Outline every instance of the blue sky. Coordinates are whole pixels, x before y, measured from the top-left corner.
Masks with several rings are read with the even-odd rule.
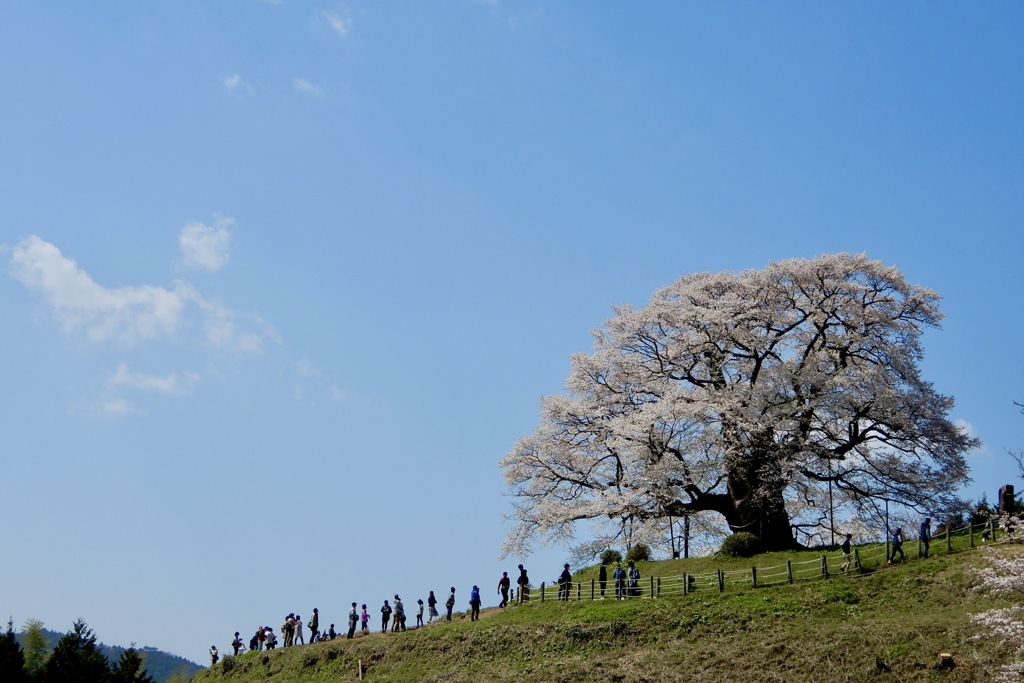
[[[153,645],[204,663],[208,646],[314,607],[339,626],[352,599],[375,606],[398,591],[408,602],[455,585],[464,597],[474,582],[489,596],[500,574],[524,558],[497,559],[508,504],[497,462],[538,420],[540,395],[561,391],[571,352],[590,350],[590,330],[609,318],[611,304],[639,303],[684,273],[759,268],[774,259],[863,251],[943,295],[944,329],[925,334],[925,376],[958,401],[953,413],[986,444],[971,456],[974,498],[1017,478],[1005,450],[1024,448],[1021,338],[1024,183],[1024,8],[1018,3],[785,3],[315,2],[34,3],[17,0],[0,4],[0,386],[3,615],[64,631],[83,616],[106,643]],[[555,577],[566,554],[556,547],[525,558],[535,580]]]

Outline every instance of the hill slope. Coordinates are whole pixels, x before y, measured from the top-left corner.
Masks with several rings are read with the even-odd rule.
[[[920,558],[889,568],[878,562],[861,574],[811,579],[756,588],[738,585],[719,593],[716,587],[651,599],[548,602],[500,610],[490,609],[475,624],[465,618],[399,634],[379,634],[228,658],[193,679],[195,683],[245,683],[268,680],[284,683],[356,680],[360,660],[368,681],[507,681],[547,683],[706,681],[930,681],[992,680],[999,670],[1020,658],[1017,644],[991,637],[979,639],[979,628],[969,615],[1019,604],[1020,596],[976,591],[978,570],[1000,556],[1024,564],[1020,545]],[[750,564],[778,564],[779,557],[765,556],[752,560],[728,562],[710,559],[643,564],[644,576],[679,577],[683,571],[702,572],[713,564],[730,571],[749,573]],[[955,668],[939,669],[939,652],[952,652]],[[820,553],[791,554],[794,564],[820,557]],[[589,570],[579,575],[589,596]]]

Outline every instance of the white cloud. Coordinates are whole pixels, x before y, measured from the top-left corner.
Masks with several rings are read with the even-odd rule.
[[[254,89],[237,73],[225,78],[222,82],[225,88],[231,93],[239,96],[246,97],[254,95]]]
[[[320,369],[314,366],[311,362],[306,359],[302,359],[295,363],[295,367],[300,376],[311,378],[318,378],[322,375]]]
[[[193,372],[173,373],[165,377],[131,372],[127,363],[121,362],[115,372],[107,381],[107,388],[126,388],[168,395],[181,395],[187,393],[200,379],[198,374]]]
[[[182,229],[179,235],[179,247],[186,265],[192,267],[210,271],[216,271],[223,267],[229,259],[230,229],[234,227],[235,223],[234,219],[217,215],[215,219],[215,224],[210,226],[200,222],[194,222],[187,225]]]
[[[97,283],[71,259],[66,257],[53,245],[35,236],[29,236],[13,247],[10,263],[10,274],[28,289],[39,294],[52,310],[63,331],[68,334],[82,332],[91,343],[108,343],[127,348],[146,342],[159,340],[186,341],[196,335],[200,344],[216,349],[243,351],[259,351],[267,340],[280,344],[280,339],[273,328],[257,316],[237,312],[204,297],[188,282],[176,281],[172,289],[146,285],[108,288]]]
[[[315,85],[305,79],[293,78],[294,87],[301,92],[317,96],[321,96],[326,93],[326,89],[320,86]]]
[[[327,22],[330,28],[341,38],[346,38],[349,34],[352,24],[352,20],[347,12],[343,15],[326,11],[323,11],[322,16]]]

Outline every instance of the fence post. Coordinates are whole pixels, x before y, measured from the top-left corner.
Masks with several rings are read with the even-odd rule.
[[[947,549],[947,553],[952,552],[950,532],[949,526],[949,522],[947,521],[945,532],[946,541]]]
[[[541,603],[545,602],[545,582],[542,582],[540,588],[541,588],[540,593],[541,591]]]
[[[793,580],[792,561],[787,559],[787,578],[789,583],[793,585],[794,578]]]
[[[859,572],[861,569],[860,559],[859,556],[859,552],[857,548],[853,548],[854,556],[854,566],[855,570]]]
[[[650,592],[652,600],[655,596],[654,595],[654,577],[652,576],[648,578],[650,578]]]
[[[590,597],[591,601],[595,601],[595,580],[591,578],[591,595]]]
[[[751,566],[752,578],[752,586],[755,590],[757,587],[757,571],[756,566]]]
[[[821,555],[821,573],[823,577],[828,578],[828,574],[827,559],[825,555]]]
[[[974,547],[973,524],[973,520],[969,520],[969,526],[968,524],[969,534],[969,543],[970,543],[969,547],[973,549]]]
[[[578,582],[576,583],[577,589],[577,601],[581,600],[581,598],[582,582]]]
[[[688,578],[686,573],[684,572],[682,576],[683,584],[683,594],[684,596],[688,595]]]
[[[720,592],[724,592],[724,573],[721,569],[717,570],[718,580]]]
[[[660,597],[661,595],[661,578],[659,575],[657,578],[657,596]]]

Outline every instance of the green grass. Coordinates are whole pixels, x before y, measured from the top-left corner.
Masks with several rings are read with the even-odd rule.
[[[229,658],[193,679],[196,683],[249,682],[314,683],[356,680],[360,660],[365,668],[364,681],[413,681],[549,683],[703,681],[986,681],[996,666],[1012,661],[1013,652],[977,638],[968,615],[1011,603],[1005,599],[992,598],[971,590],[971,567],[983,562],[984,553],[946,553],[943,540],[940,554],[927,560],[917,560],[911,543],[908,562],[891,567],[868,566],[863,573],[782,583],[755,589],[737,582],[724,592],[711,589],[653,599],[549,602],[486,612],[475,624],[464,618],[405,633],[369,636]],[[820,559],[821,551],[757,556],[748,560],[705,558],[639,564],[643,576],[680,577],[685,572],[737,571]],[[938,652],[952,652],[957,664],[952,670],[938,669]],[[577,579],[588,583],[596,567],[578,572]],[[1005,546],[985,552],[1021,552],[1020,546]]]

